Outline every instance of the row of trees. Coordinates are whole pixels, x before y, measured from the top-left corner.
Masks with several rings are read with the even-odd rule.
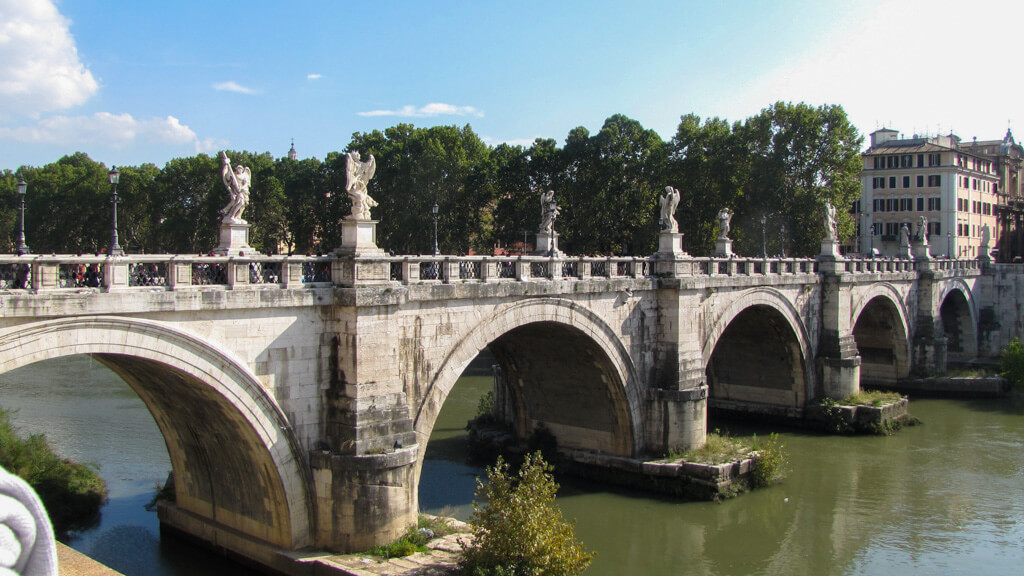
[[[766,219],[769,253],[815,255],[824,232],[821,214],[827,201],[840,208],[840,237],[852,234],[854,223],[843,209],[858,197],[861,137],[838,105],[813,106],[779,102],[740,123],[685,115],[668,143],[636,121],[621,115],[610,116],[596,135],[581,127],[571,130],[561,148],[553,139],[537,139],[530,147],[485,144],[468,125],[419,128],[403,123],[382,131],[355,133],[344,152],[332,152],[324,159],[293,160],[246,152],[226,151],[232,162],[252,169],[251,199],[243,217],[252,224],[250,243],[262,252],[314,253],[331,251],[340,244],[340,222],[351,206],[345,190],[345,151],[375,155],[378,168],[368,190],[377,201],[378,245],[399,254],[428,253],[433,245],[432,205],[439,204],[438,242],[443,253],[489,252],[496,246],[512,246],[535,234],[540,222],[539,191],[552,189],[562,211],[556,225],[562,249],[571,254],[649,254],[655,250],[658,228],[658,198],[670,184],[683,196],[677,214],[686,250],[695,256],[711,253],[717,233],[716,213],[724,206],[733,209],[732,236],[738,253],[760,254],[763,215]],[[161,169],[151,164],[120,168],[119,235],[130,252],[207,253],[217,242],[219,211],[229,200],[221,180],[219,157],[200,155],[172,160]],[[22,167],[19,172],[28,184],[26,223],[28,243],[34,252],[98,252],[108,245],[110,230],[108,168],[80,152],[40,168]],[[9,253],[15,245],[18,174],[6,169],[0,181],[0,230],[6,231],[2,247]]]

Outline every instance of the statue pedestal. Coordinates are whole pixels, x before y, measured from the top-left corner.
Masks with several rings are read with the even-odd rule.
[[[818,258],[835,259],[843,259],[839,247],[839,243],[837,240],[827,239],[823,239],[821,243],[821,251]]]
[[[376,245],[376,225],[379,221],[369,220],[342,220],[342,244],[335,252],[340,255],[364,256],[383,255],[384,251]]]
[[[222,222],[220,226],[219,245],[211,251],[216,255],[231,256],[237,256],[243,253],[253,255],[257,254],[256,250],[249,246],[248,241],[250,226],[248,223],[242,222],[228,223],[230,222]]]
[[[659,247],[657,255],[664,257],[678,257],[689,256],[682,248],[682,243],[683,233],[659,232]]]
[[[537,244],[534,253],[536,255],[547,256],[560,256],[561,254],[558,248],[558,233],[553,231],[550,233],[538,233],[536,237]]]
[[[735,255],[731,248],[732,244],[732,240],[728,238],[718,238],[716,241],[716,246],[714,256],[719,257],[731,257]]]
[[[913,245],[914,260],[929,260],[930,258],[929,245],[926,243],[918,243]]]

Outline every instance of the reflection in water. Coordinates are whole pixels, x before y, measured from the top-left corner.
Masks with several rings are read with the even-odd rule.
[[[1024,401],[912,400],[912,412],[925,423],[889,437],[834,437],[791,431],[782,432],[792,472],[782,484],[718,504],[686,502],[564,478],[558,500],[567,518],[577,518],[577,534],[589,548],[599,552],[587,575],[654,574],[742,575],[751,574],[1018,574],[1024,561]],[[71,546],[130,576],[252,573],[187,544],[159,537],[156,515],[144,509],[157,483],[165,480],[169,464],[162,437],[138,397],[110,372],[85,356],[35,364],[0,376],[0,406],[20,410],[11,419],[25,433],[44,432],[63,456],[99,463],[112,495],[99,527],[75,537]],[[446,508],[460,519],[470,516],[476,478],[483,470],[466,462],[464,423],[476,413],[479,397],[490,388],[490,356],[480,355],[446,400],[427,448],[418,499],[424,512],[439,513]],[[770,428],[714,422],[735,435],[769,434]]]

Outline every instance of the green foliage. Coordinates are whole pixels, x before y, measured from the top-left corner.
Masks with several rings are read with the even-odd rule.
[[[392,558],[408,556],[417,552],[423,552],[427,551],[426,545],[430,540],[450,534],[455,532],[447,518],[420,515],[416,526],[410,527],[403,537],[392,543],[378,547],[367,552],[371,555],[386,558]]]
[[[578,574],[587,568],[593,557],[574,536],[574,524],[564,521],[554,499],[558,488],[551,474],[551,469],[538,452],[527,455],[518,473],[513,474],[505,461],[500,457],[494,467],[489,468],[486,484],[478,479],[474,511],[470,520],[474,528],[475,541],[464,550],[460,565],[461,573],[468,575],[531,575],[564,576]]]
[[[1018,338],[1014,338],[1000,353],[1000,375],[1007,379],[1011,387],[1018,389],[1024,389],[1024,346]]]
[[[476,419],[483,419],[486,421],[490,421],[494,419],[494,397],[493,390],[489,390],[479,398],[476,415]]]
[[[433,247],[432,205],[438,204],[437,240],[443,254],[489,253],[495,245],[522,249],[523,238],[532,249],[540,219],[539,192],[552,189],[562,211],[556,223],[562,249],[575,254],[649,254],[656,248],[659,197],[667,184],[682,192],[677,218],[691,254],[710,254],[718,231],[716,215],[723,206],[734,210],[731,236],[739,254],[761,253],[761,215],[765,216],[769,253],[807,256],[816,253],[823,230],[822,212],[827,201],[836,207],[840,237],[852,233],[854,223],[845,208],[859,195],[860,137],[841,107],[778,102],[740,123],[684,115],[671,142],[624,115],[611,115],[594,135],[581,126],[570,130],[561,148],[554,139],[538,139],[529,147],[501,144],[491,149],[468,125],[416,128],[411,123],[354,135],[344,150],[375,155],[377,169],[367,189],[380,206],[373,209],[380,248],[402,254],[429,253]],[[232,163],[248,166],[252,170],[251,200],[243,216],[252,225],[250,243],[263,253],[325,253],[339,246],[342,219],[351,208],[346,192],[346,153],[330,152],[325,160],[274,158],[268,153],[226,151]],[[205,253],[217,244],[220,211],[228,200],[218,153],[170,160],[161,170],[151,164],[120,168],[119,234],[125,250],[155,253]],[[109,168],[79,152],[42,167],[20,169],[29,186],[26,201],[26,238],[34,253],[99,252],[108,245],[110,235]],[[0,243],[13,248],[17,174],[5,169],[0,180],[0,225],[11,232]]]
[[[728,432],[723,433],[718,429],[706,435],[706,441],[703,446],[681,452],[670,452],[669,458],[682,460],[695,463],[711,465],[717,465],[735,461],[745,458],[752,448],[739,440],[730,436]]]
[[[99,509],[106,500],[106,486],[104,481],[89,467],[61,458],[54,453],[43,435],[32,435],[25,439],[18,436],[11,424],[8,411],[0,408],[0,466],[25,480],[38,494],[44,505],[58,535],[92,526],[98,518]]]
[[[781,481],[787,471],[788,460],[782,443],[777,433],[771,433],[767,441],[760,443],[755,435],[753,439],[753,449],[759,452],[755,467],[752,473],[751,480],[754,487],[764,487]]]
[[[903,396],[898,393],[875,390],[862,390],[844,398],[839,404],[850,406],[861,406],[880,407],[889,404],[895,403],[903,399]]]
[[[843,417],[841,407],[834,399],[825,397],[821,403],[823,411],[824,421],[826,431],[843,434],[852,432],[853,430]]]

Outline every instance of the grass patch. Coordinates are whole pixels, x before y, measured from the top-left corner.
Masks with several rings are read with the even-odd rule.
[[[872,390],[866,391],[863,390],[846,397],[839,402],[840,405],[851,406],[858,406],[879,407],[898,402],[904,398],[899,393],[893,392]]]
[[[668,454],[668,458],[674,460],[682,460],[693,463],[709,465],[718,465],[736,461],[747,457],[752,450],[752,446],[732,437],[727,432],[723,433],[717,429],[713,432],[708,433],[706,443],[701,447],[680,452],[672,451]]]
[[[424,552],[428,550],[426,546],[431,540],[451,534],[457,531],[452,525],[447,517],[439,516],[430,516],[421,514],[415,526],[409,528],[404,536],[397,541],[372,549],[366,553],[386,559],[409,556],[417,552]]]
[[[1011,387],[1016,390],[1024,390],[1024,346],[1018,338],[1014,338],[1000,353],[1000,375],[1006,378]]]

